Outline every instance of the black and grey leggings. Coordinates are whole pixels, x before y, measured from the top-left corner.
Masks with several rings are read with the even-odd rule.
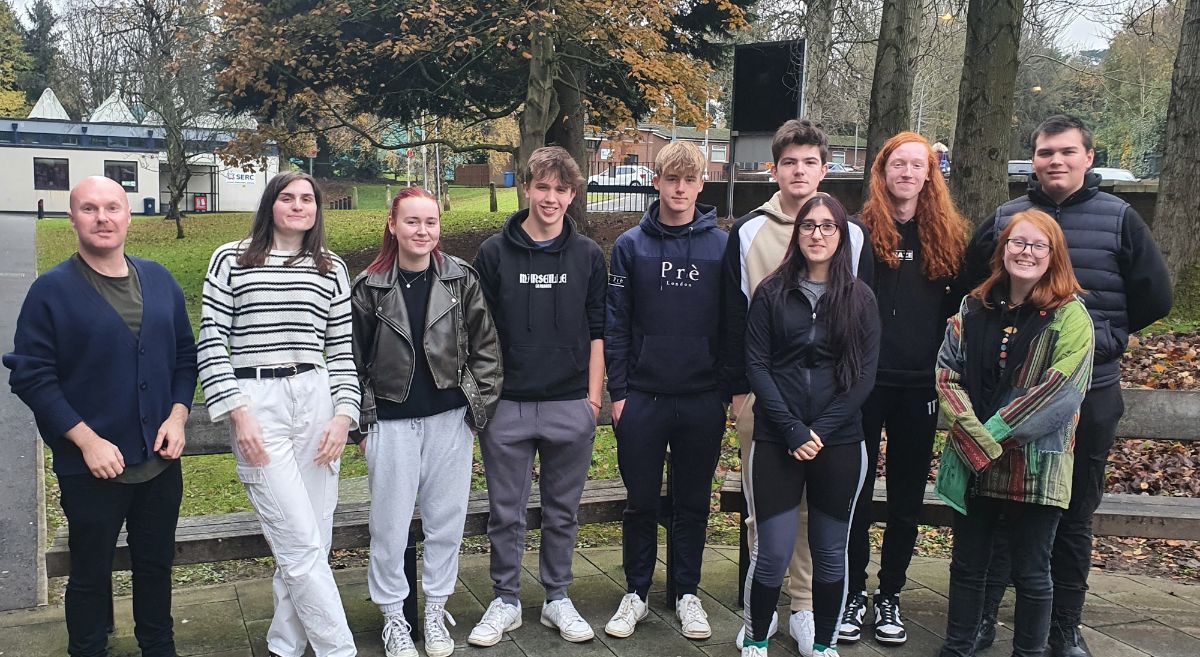
[[[865,474],[866,453],[863,442],[825,446],[812,461],[800,461],[788,454],[784,444],[755,441],[748,461],[743,468],[744,489],[757,532],[746,583],[745,620],[755,641],[766,640],[770,623],[795,544],[801,498],[807,488],[809,513],[808,538],[813,560],[813,599],[816,643],[833,645],[836,626],[846,595],[847,562],[846,557],[849,525]]]

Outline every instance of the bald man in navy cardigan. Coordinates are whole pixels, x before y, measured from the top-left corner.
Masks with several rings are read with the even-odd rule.
[[[133,575],[135,634],[144,657],[176,656],[170,610],[174,536],[182,494],[180,457],[185,443],[184,428],[197,381],[196,347],[180,287],[165,268],[154,262],[125,256],[124,247],[131,216],[124,188],[105,177],[83,179],[70,194],[70,219],[78,237],[78,253],[40,276],[31,287],[18,318],[13,351],[3,357],[13,391],[32,409],[42,438],[52,451],[70,538],[71,568],[64,602],[71,657],[106,656],[111,594],[111,571],[117,536],[123,524],[127,527]]]

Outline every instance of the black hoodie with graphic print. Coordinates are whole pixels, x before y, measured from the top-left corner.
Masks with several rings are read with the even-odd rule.
[[[578,399],[587,396],[590,341],[603,338],[607,273],[603,252],[595,242],[579,233],[570,218],[564,219],[563,230],[552,242],[543,246],[532,240],[522,227],[529,210],[521,210],[507,220],[501,232],[488,238],[481,246],[473,265],[479,273],[483,291],[496,325],[502,349],[504,382],[501,398],[516,401],[548,401]]]

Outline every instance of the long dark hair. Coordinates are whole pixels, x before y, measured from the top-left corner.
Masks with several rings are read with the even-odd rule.
[[[306,257],[311,257],[319,273],[324,276],[332,269],[332,261],[327,250],[322,206],[323,196],[321,189],[314,178],[304,172],[282,172],[273,177],[267,184],[254,217],[247,245],[237,258],[237,265],[244,267],[255,267],[264,265],[268,252],[272,249],[274,227],[273,206],[279,195],[288,185],[298,180],[309,181],[314,192],[316,207],[315,224],[305,234],[300,251],[284,263],[289,265]]]
[[[380,250],[374,260],[367,266],[366,271],[370,273],[385,273],[391,271],[392,267],[396,265],[399,249],[397,237],[388,229],[392,219],[396,218],[400,202],[409,198],[424,198],[436,201],[436,197],[428,190],[417,187],[408,187],[398,192],[391,204],[388,221],[386,222]],[[444,261],[438,240],[431,254],[440,266]]]
[[[865,285],[858,282],[853,270],[852,247],[846,210],[836,198],[823,194],[817,194],[803,205],[798,212],[790,241],[782,263],[767,279],[778,279],[780,308],[785,295],[798,287],[800,282],[808,274],[808,263],[799,246],[800,224],[816,207],[824,207],[828,209],[838,227],[839,243],[830,261],[826,289],[818,304],[825,315],[831,351],[837,355],[836,376],[839,389],[846,390],[862,377],[863,371],[865,333],[863,329],[862,313],[871,311]]]

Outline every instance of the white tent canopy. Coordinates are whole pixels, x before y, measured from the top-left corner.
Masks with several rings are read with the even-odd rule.
[[[46,88],[41,95],[28,117],[32,119],[53,119],[69,121],[71,119],[51,88]]]
[[[114,91],[88,118],[88,122],[95,123],[123,123],[134,124],[138,123],[129,108],[119,97],[118,93]]]

